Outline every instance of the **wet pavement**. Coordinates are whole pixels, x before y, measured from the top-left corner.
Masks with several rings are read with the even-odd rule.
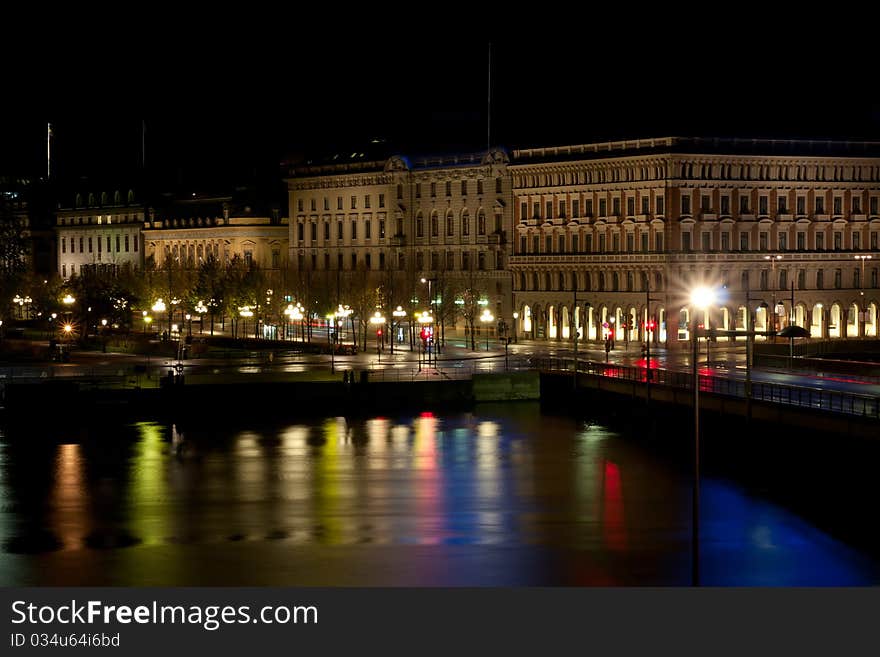
[[[688,475],[631,440],[590,422],[542,413],[537,404],[479,405],[473,413],[422,414],[388,417],[261,420],[259,409],[240,410],[224,424],[165,425],[154,422],[76,429],[52,435],[19,435],[0,438],[0,585],[475,585],[687,585],[690,580],[691,483]],[[731,483],[708,477],[703,480],[701,552],[704,585],[877,585],[880,581],[878,562],[812,526],[807,520]]]

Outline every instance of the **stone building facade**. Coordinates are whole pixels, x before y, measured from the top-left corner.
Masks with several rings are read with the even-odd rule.
[[[507,153],[500,150],[485,152],[442,157],[395,157],[298,166],[291,169],[288,181],[289,192],[291,269],[304,278],[326,278],[330,287],[349,288],[345,280],[366,278],[374,288],[383,287],[386,306],[416,307],[412,303],[427,304],[429,292],[434,299],[434,311],[443,313],[450,330],[462,329],[461,317],[453,317],[452,306],[465,290],[475,290],[497,320],[511,317],[511,282],[507,264],[512,221]],[[499,327],[494,322],[489,330],[494,335]]]
[[[519,316],[515,326],[520,336],[552,340],[571,340],[574,326],[583,326],[582,340],[602,341],[611,334],[617,341],[652,341],[673,348],[690,337],[689,289],[704,284],[719,289],[719,303],[697,320],[718,329],[745,329],[751,322],[759,331],[794,323],[822,338],[877,336],[880,254],[880,144],[789,141],[683,139],[674,137],[514,151],[508,168],[512,181],[515,230],[509,266],[513,279],[513,307]]]
[[[70,195],[70,205],[61,203],[55,213],[56,253],[58,274],[65,280],[88,269],[98,272],[107,271],[126,264],[139,269],[143,263],[143,248],[141,234],[144,218],[144,206],[131,190],[113,190],[97,192],[81,192]]]

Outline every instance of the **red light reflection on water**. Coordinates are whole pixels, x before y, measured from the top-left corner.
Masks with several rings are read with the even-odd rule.
[[[602,522],[603,536],[607,547],[613,550],[621,551],[626,550],[627,542],[624,514],[624,506],[620,471],[617,464],[606,460],[604,464],[602,495]]]

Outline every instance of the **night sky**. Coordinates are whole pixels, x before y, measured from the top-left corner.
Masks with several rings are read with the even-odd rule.
[[[363,150],[372,139],[383,139],[389,152],[422,153],[486,148],[487,41],[485,37],[465,44],[436,42],[433,46],[327,52],[308,43],[284,53],[284,58],[216,59],[208,66],[186,66],[160,59],[144,72],[141,86],[128,102],[39,103],[25,111],[5,107],[0,132],[0,175],[39,175],[45,168],[45,120],[53,121],[55,173],[65,180],[136,175],[140,163],[141,121],[146,120],[146,163],[156,181],[167,188],[207,191],[260,181],[280,181],[281,162],[336,152]],[[672,35],[644,42],[638,39],[627,46],[628,55],[594,42],[527,44],[502,39],[493,41],[492,90],[492,143],[516,147],[666,135],[880,139],[880,91],[870,53],[852,47],[804,50],[791,43],[776,51],[753,47],[747,40],[723,48],[712,38],[684,41]]]

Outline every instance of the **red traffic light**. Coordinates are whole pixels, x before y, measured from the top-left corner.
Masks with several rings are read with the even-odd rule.
[[[377,337],[381,337],[383,332],[382,333],[382,329],[378,329],[376,332]]]

